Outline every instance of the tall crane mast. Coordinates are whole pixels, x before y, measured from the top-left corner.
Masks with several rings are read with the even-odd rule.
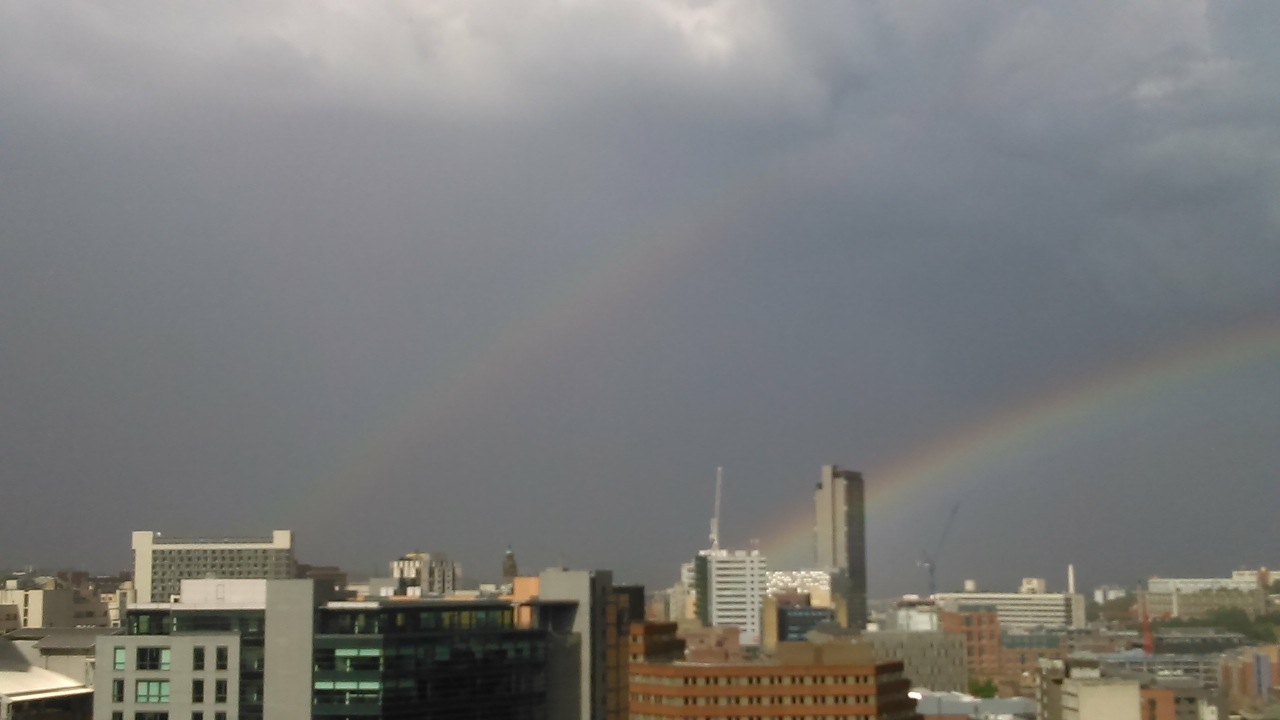
[[[721,503],[723,472],[723,467],[717,467],[716,488],[713,514],[710,523],[710,541],[712,550],[719,550],[719,522]]]
[[[921,558],[918,562],[918,566],[926,568],[928,575],[928,587],[929,597],[935,596],[937,592],[936,573],[936,565],[937,559],[944,548],[947,539],[954,524],[955,518],[962,502],[958,499],[952,507],[948,516],[942,533],[932,554],[925,550],[921,550]]]

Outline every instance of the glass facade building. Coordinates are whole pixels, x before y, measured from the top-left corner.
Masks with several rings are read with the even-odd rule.
[[[319,609],[314,644],[313,717],[352,720],[369,718],[451,720],[490,718],[497,720],[547,720],[546,633],[539,629],[517,627],[515,608],[508,604],[470,603],[407,603],[361,607],[327,607]]]

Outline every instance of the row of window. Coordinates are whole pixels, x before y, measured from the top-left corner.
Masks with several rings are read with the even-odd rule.
[[[631,702],[655,705],[680,706],[724,706],[753,705],[773,707],[779,706],[812,705],[823,706],[859,704],[869,704],[872,699],[868,696],[759,696],[686,697],[631,693]]]
[[[170,702],[170,680],[136,680],[134,702],[141,704],[161,704]],[[215,680],[214,685],[213,703],[226,703],[228,699],[228,680]],[[191,703],[205,703],[205,681],[201,679],[192,680]],[[120,703],[125,701],[125,680],[115,678],[112,682],[112,702]]]
[[[171,649],[166,647],[137,647],[135,657],[135,669],[142,671],[169,670],[171,666]],[[229,646],[216,646],[215,651],[215,670],[227,670],[229,662]],[[117,671],[126,671],[127,657],[127,647],[113,647],[113,669]],[[192,670],[204,670],[206,666],[206,648],[202,646],[193,647]]]
[[[169,716],[168,712],[134,712],[133,716],[133,720],[169,720]],[[201,711],[196,711],[191,713],[191,720],[205,720],[205,714]],[[227,712],[222,711],[214,712],[214,720],[227,720]],[[115,711],[111,716],[111,720],[124,720],[124,712],[120,711]]]
[[[871,680],[870,676],[861,675],[845,676],[830,675],[814,676],[789,676],[777,675],[728,677],[724,676],[692,677],[677,677],[661,675],[632,675],[631,679],[633,683],[672,686],[690,685],[701,686],[751,686],[756,685],[773,686],[834,685],[869,684]],[[893,679],[886,676],[881,679]]]

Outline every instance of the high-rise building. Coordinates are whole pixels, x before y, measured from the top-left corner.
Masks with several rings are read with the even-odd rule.
[[[816,523],[815,528],[818,567],[832,572],[831,590],[834,602],[843,601],[845,611],[839,615],[847,618],[847,626],[854,629],[864,629],[867,619],[867,594],[865,500],[864,480],[860,473],[843,469],[835,465],[827,465],[822,467],[822,475],[815,494]]]
[[[759,645],[761,638],[761,614],[768,585],[767,558],[758,551],[732,551],[720,549],[708,549],[700,552],[694,562],[697,612],[699,620],[707,627],[733,626],[741,629],[740,641],[744,645]]]
[[[289,579],[297,577],[297,564],[294,554],[292,530],[275,530],[270,537],[230,537],[168,538],[151,531],[136,531],[131,535],[134,554],[134,580],[138,603],[168,602],[179,593],[181,580],[208,578],[241,579]]]

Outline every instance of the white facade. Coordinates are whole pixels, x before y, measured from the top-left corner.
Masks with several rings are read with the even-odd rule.
[[[975,592],[971,593],[939,593],[936,597],[938,604],[948,607],[967,605],[990,605],[996,608],[1002,629],[1008,631],[1030,630],[1041,627],[1049,628],[1062,627],[1083,627],[1085,623],[1085,605],[1083,596],[1060,593],[1014,593]]]
[[[294,579],[298,573],[293,551],[293,532],[288,530],[277,530],[269,537],[241,538],[166,538],[153,531],[136,531],[131,535],[134,554],[134,582],[137,603],[169,602],[179,594],[181,580],[209,578],[242,579]]]
[[[1204,591],[1223,590],[1233,590],[1246,592],[1258,590],[1259,586],[1258,575],[1256,571],[1238,571],[1231,577],[1209,578],[1165,578],[1153,577],[1148,580],[1148,591],[1152,593],[1195,593]]]
[[[1128,590],[1123,587],[1111,585],[1105,585],[1094,589],[1094,602],[1101,605],[1113,600],[1128,596]]]
[[[1085,679],[1070,678],[1062,682],[1062,720],[1141,720],[1141,701],[1138,681],[1113,678]]]
[[[741,628],[740,641],[743,645],[758,645],[760,641],[763,600],[768,588],[767,558],[758,551],[705,550],[700,552],[697,563],[700,569],[705,562],[706,590],[705,596],[700,592],[697,600],[700,609],[699,614],[710,627],[733,626]],[[702,585],[702,577],[697,580]],[[705,612],[702,605],[705,601]]]

